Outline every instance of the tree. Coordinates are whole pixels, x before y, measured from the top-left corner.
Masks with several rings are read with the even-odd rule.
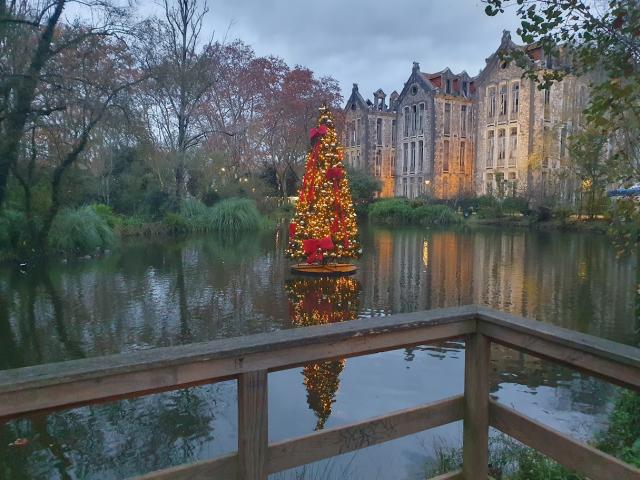
[[[13,2],[0,1],[0,87],[0,206],[4,204],[10,172],[16,163],[34,122],[64,108],[64,106],[50,102],[47,93],[64,87],[64,81],[57,69],[60,56],[73,49],[80,48],[93,38],[109,36],[127,29],[128,10],[106,0],[85,0],[76,2],[69,0],[54,0],[50,2],[27,1]],[[65,9],[72,3],[79,17],[64,29],[60,28]]]
[[[607,138],[592,129],[588,129],[571,137],[571,142],[569,149],[572,160],[571,168],[581,182],[581,191],[588,196],[587,212],[592,218],[597,212],[597,199],[603,195],[608,182],[609,174],[609,168],[606,156]]]
[[[295,175],[303,161],[307,148],[307,133],[314,124],[317,110],[322,104],[338,111],[341,98],[338,83],[330,77],[316,78],[311,70],[298,66],[285,72],[276,91],[269,99],[262,124],[264,133],[263,163],[275,172],[278,189],[283,198],[290,194],[287,184],[291,174]]]
[[[211,39],[202,44],[203,20],[209,9],[198,0],[163,0],[164,20],[156,19],[145,22],[139,34],[141,39],[138,49],[142,64],[152,79],[146,86],[142,99],[144,103],[150,131],[156,136],[159,144],[168,151],[173,160],[175,179],[175,199],[179,202],[184,196],[186,187],[185,166],[188,154],[201,144],[210,131],[204,127],[201,118],[206,102],[206,95],[213,88],[214,80],[213,63],[208,51],[212,44]]]
[[[84,160],[86,166],[90,165],[90,158],[87,154],[96,128],[104,119],[112,115],[119,116],[127,107],[129,100],[127,93],[131,86],[141,81],[136,70],[132,68],[133,60],[124,42],[116,37],[91,35],[72,50],[66,50],[49,63],[49,68],[54,72],[61,83],[54,88],[47,88],[40,91],[39,100],[44,104],[57,106],[45,115],[33,116],[27,124],[30,133],[28,143],[23,145],[16,162],[11,166],[11,172],[22,188],[30,246],[37,255],[45,253],[48,235],[55,217],[65,204],[64,194],[66,177],[72,168]],[[66,37],[79,38],[76,29],[83,30],[84,26],[62,28],[58,35],[61,42],[65,42]],[[33,195],[37,187],[45,199],[38,212],[33,209]]]
[[[612,140],[610,181],[621,182],[638,177],[640,169],[640,7],[637,0],[609,0],[605,2],[589,0],[483,0],[487,3],[486,14],[493,16],[513,6],[522,23],[517,32],[525,43],[540,45],[548,58],[562,59],[562,67],[542,70],[529,59],[524,51],[516,50],[505,55],[505,60],[514,61],[524,69],[524,74],[538,83],[540,88],[548,88],[552,83],[562,80],[567,74],[588,75],[592,82],[591,97],[585,111],[587,121],[598,133]]]
[[[342,153],[338,146],[337,132],[330,111],[325,107],[321,107],[319,117],[315,128],[311,130],[310,136],[313,145],[308,155],[305,173],[300,191],[294,219],[290,226],[289,246],[286,255],[296,258],[306,257],[308,263],[324,263],[327,257],[334,259],[358,257],[360,248],[357,237],[358,230],[347,179],[342,161]]]

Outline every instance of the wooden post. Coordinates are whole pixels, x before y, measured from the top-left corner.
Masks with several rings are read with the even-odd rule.
[[[488,440],[489,418],[489,378],[490,356],[490,341],[484,335],[477,333],[468,336],[466,341],[465,356],[465,371],[463,445],[463,475],[466,480],[488,479]]]
[[[240,480],[267,480],[266,465],[268,446],[268,372],[263,370],[240,374],[238,381],[238,443]]]

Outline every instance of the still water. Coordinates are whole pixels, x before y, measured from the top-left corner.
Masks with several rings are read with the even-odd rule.
[[[362,232],[363,254],[357,276],[338,279],[300,279],[289,274],[280,231],[229,242],[206,236],[185,240],[132,243],[100,259],[54,262],[46,269],[24,273],[8,269],[0,270],[0,370],[277,330],[463,304],[478,303],[624,343],[638,342],[634,330],[635,258],[617,258],[606,236],[525,231],[388,229],[368,228]],[[237,418],[235,382],[222,383],[33,417],[0,426],[0,479],[116,479],[235,451]],[[463,393],[464,343],[448,342],[433,346],[405,349],[341,361],[325,362],[269,375],[269,425],[271,442]],[[605,383],[507,349],[494,348],[491,394],[500,401],[578,438],[586,439],[602,428],[616,390]],[[437,445],[459,446],[462,426],[457,423],[275,476],[279,478],[421,479]],[[17,438],[29,439],[25,447],[8,446]]]

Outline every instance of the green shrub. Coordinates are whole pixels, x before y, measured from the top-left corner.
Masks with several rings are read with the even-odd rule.
[[[31,244],[29,236],[26,216],[21,211],[6,208],[0,216],[0,250],[2,253],[1,257],[5,258],[15,254],[19,254],[29,248]]]
[[[640,467],[640,394],[628,390],[624,390],[618,399],[610,416],[608,430],[598,439],[597,447],[635,466]]]
[[[81,254],[91,253],[97,249],[109,247],[115,242],[114,232],[105,219],[98,214],[90,205],[73,209],[66,209],[59,212],[54,219],[48,238],[48,243],[51,248],[57,251],[70,252]]]
[[[501,208],[499,204],[491,206],[488,205],[482,206],[477,210],[477,214],[478,218],[483,219],[492,219],[499,218],[503,217],[503,213]]]
[[[444,225],[460,223],[463,219],[451,208],[444,205],[423,205],[413,209],[412,214],[414,222],[424,225]]]
[[[211,225],[212,229],[225,234],[235,234],[243,232],[259,230],[264,224],[264,220],[258,210],[254,201],[248,199],[238,198],[232,198],[221,201],[212,208],[211,213]]]
[[[406,199],[396,198],[378,200],[369,206],[369,218],[373,221],[381,223],[396,224],[409,223],[413,220],[411,207]]]
[[[260,229],[265,221],[252,200],[240,198],[232,198],[218,202],[214,207],[208,207],[201,202],[191,199],[184,202],[181,207],[181,212],[187,231],[198,232],[216,231],[228,234],[235,234]],[[178,221],[176,217],[172,221]]]
[[[104,204],[94,204],[90,206],[98,215],[108,223],[111,228],[114,228],[121,223],[121,219],[115,214],[111,206]]]
[[[530,212],[529,206],[529,202],[526,198],[522,197],[506,197],[502,202],[501,208],[504,213],[511,214],[518,213],[526,215]]]
[[[569,219],[573,213],[572,209],[565,207],[557,207],[552,210],[552,216],[563,226],[567,224]]]
[[[189,231],[189,222],[181,215],[177,213],[168,213],[165,217],[163,222],[169,232],[176,233],[184,233]]]
[[[463,220],[451,208],[445,205],[439,205],[429,204],[424,200],[417,200],[409,201],[405,199],[397,198],[379,200],[369,207],[369,218],[374,222],[390,224],[410,224],[433,225],[442,225],[458,223]]]

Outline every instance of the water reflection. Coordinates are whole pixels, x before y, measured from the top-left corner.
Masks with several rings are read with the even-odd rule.
[[[394,229],[362,229],[363,255],[356,278],[328,279],[291,279],[279,237],[271,235],[246,237],[230,243],[207,237],[175,241],[134,243],[102,259],[51,264],[48,268],[22,273],[0,268],[0,369],[228,337],[462,304],[477,303],[625,343],[638,343],[634,325],[636,258],[618,258],[605,236],[523,231]],[[0,478],[120,478],[181,463],[206,458],[235,448],[235,387],[215,385],[22,420],[0,427]],[[300,388],[299,401],[317,430],[339,421],[356,421],[363,405],[374,403],[388,407],[399,394],[398,388],[384,388],[400,377],[407,406],[441,398],[443,385],[461,374],[463,344],[448,341],[439,345],[407,349],[398,355],[389,352],[373,359],[321,362],[302,369],[306,403],[297,371],[290,371],[286,391],[272,393],[281,400]],[[558,366],[497,346],[492,354],[492,396],[566,432],[583,427],[588,438],[605,415],[613,387]],[[286,427],[289,411],[272,418],[276,437]],[[29,446],[19,451],[7,445],[20,436],[30,439]],[[371,364],[378,360],[377,379],[371,379]],[[396,471],[384,471],[383,477],[402,476]],[[375,393],[365,383],[375,381]],[[425,385],[425,371],[433,377]]]
[[[358,318],[360,308],[358,299],[360,290],[360,283],[352,277],[298,278],[287,281],[285,288],[289,297],[290,315],[291,322],[297,326],[321,325],[352,320]],[[345,359],[312,363],[303,367],[304,384],[307,391],[307,402],[310,409],[314,411],[317,418],[315,430],[323,429],[326,421],[330,417],[333,403],[340,384],[340,375],[346,364]]]

